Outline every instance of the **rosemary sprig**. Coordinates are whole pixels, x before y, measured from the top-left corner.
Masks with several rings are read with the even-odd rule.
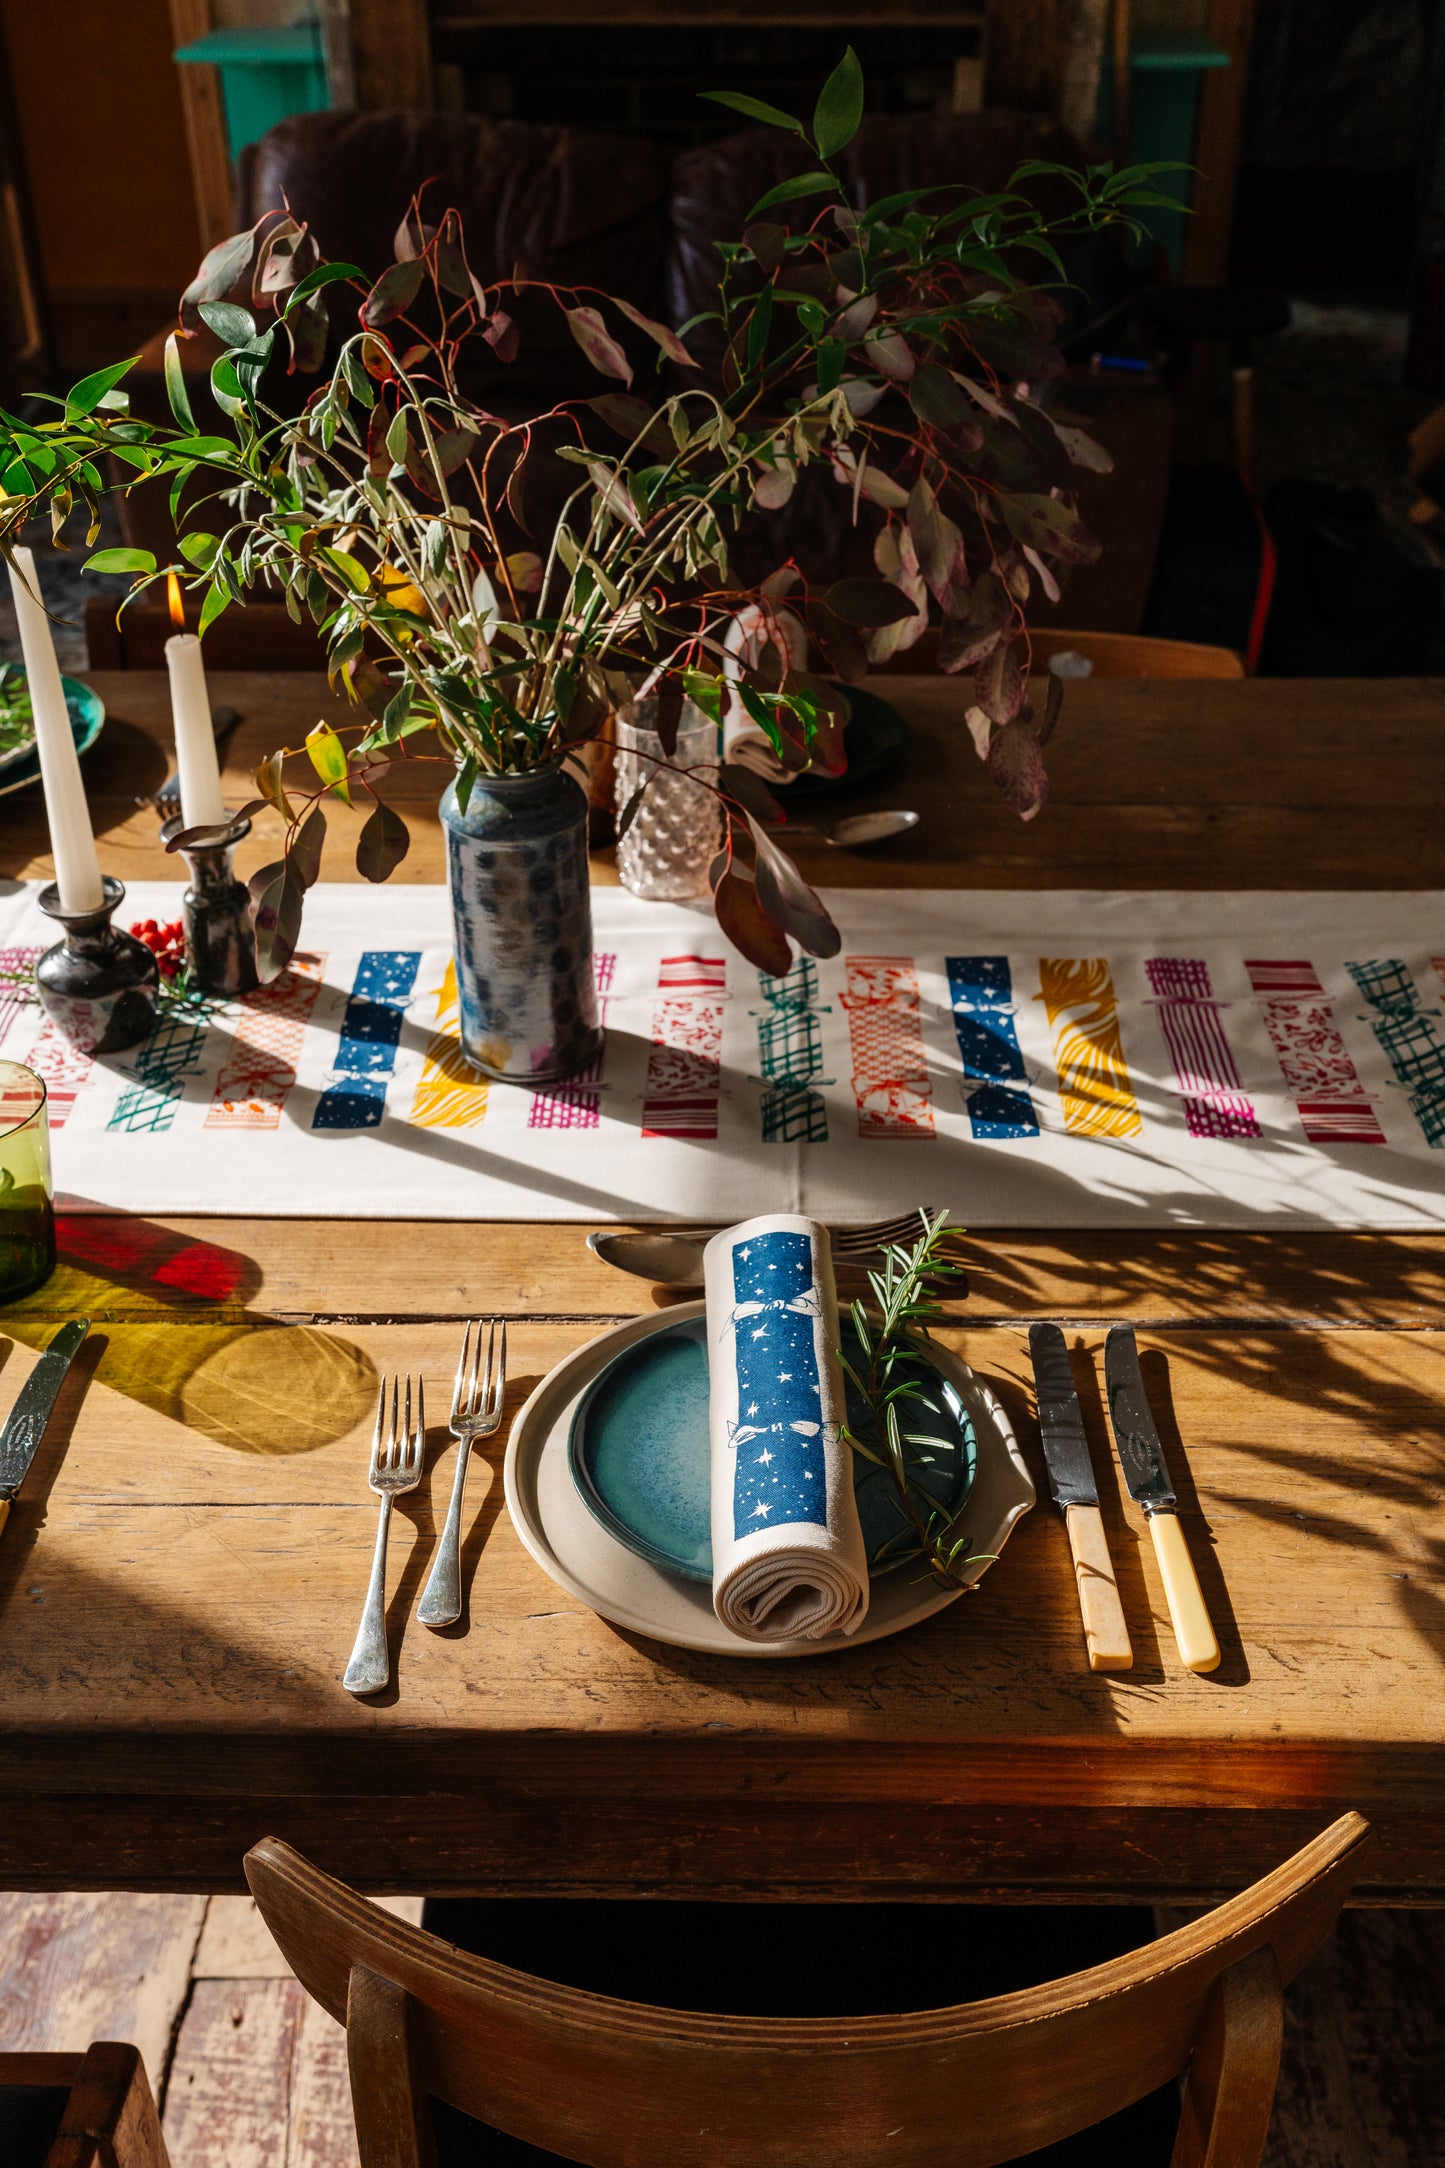
[[[949,1216],[945,1209],[932,1216],[920,1208],[921,1235],[912,1248],[902,1244],[887,1247],[882,1271],[868,1275],[875,1308],[855,1299],[849,1314],[863,1365],[856,1368],[845,1349],[838,1350],[843,1369],[870,1413],[866,1440],[845,1424],[842,1435],[853,1451],[889,1473],[921,1557],[936,1580],[946,1586],[964,1586],[963,1570],[979,1558],[968,1550],[967,1536],[950,1542],[951,1519],[915,1480],[915,1473],[950,1442],[915,1428],[904,1429],[912,1403],[929,1405],[917,1372],[927,1355],[918,1342],[943,1311],[935,1293],[944,1279],[959,1276],[962,1268],[942,1254]]]

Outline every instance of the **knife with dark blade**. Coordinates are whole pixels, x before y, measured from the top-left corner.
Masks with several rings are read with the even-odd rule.
[[[1097,1672],[1131,1669],[1132,1652],[1098,1504],[1097,1487],[1063,1333],[1055,1323],[1034,1323],[1029,1335],[1041,1436],[1054,1501],[1064,1513],[1073,1560],[1090,1669]]]
[[[1175,1496],[1142,1381],[1134,1332],[1129,1326],[1114,1326],[1107,1335],[1105,1364],[1108,1401],[1119,1458],[1130,1494],[1144,1508],[1156,1554],[1181,1662],[1190,1671],[1208,1673],[1219,1667],[1220,1652],[1178,1516]]]
[[[4,1525],[15,1497],[33,1461],[57,1397],[72,1360],[89,1331],[89,1319],[74,1320],[58,1331],[24,1382],[0,1434],[0,1530]]]

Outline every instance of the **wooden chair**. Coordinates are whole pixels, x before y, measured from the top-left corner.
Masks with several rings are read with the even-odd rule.
[[[0,2158],[7,2168],[170,2168],[154,2100],[139,2052],[130,2044],[96,2041],[84,2054],[0,2053]]]
[[[246,1856],[249,1887],[284,1956],[312,1995],[345,2027],[362,2168],[424,2168],[433,2159],[428,2094],[522,2141],[591,2168],[881,2168],[988,2168],[1080,2132],[1188,2072],[1173,2168],[1258,2168],[1269,2121],[1282,2039],[1283,1988],[1328,1935],[1371,1841],[1367,1823],[1349,1813],[1274,1872],[1216,1910],[1139,1950],[1051,1984],[951,2008],[899,2015],[799,2020],[704,2015],[620,2001],[549,1982],[460,1951],[372,1906],[272,1837]]]

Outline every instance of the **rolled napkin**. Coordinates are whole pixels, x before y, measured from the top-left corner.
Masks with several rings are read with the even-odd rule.
[[[730,684],[723,710],[723,746],[725,759],[750,768],[769,783],[788,783],[791,773],[776,755],[764,731],[749,716],[736,690],[744,666],[755,669],[768,645],[778,648],[783,670],[806,670],[810,649],[806,629],[796,614],[785,606],[767,611],[756,605],[747,605],[734,616],[724,638],[723,672]]]
[[[837,1353],[838,1310],[827,1230],[807,1218],[787,1214],[755,1217],[713,1236],[704,1253],[710,1392],[713,1606],[722,1623],[750,1641],[810,1639],[855,1631],[868,1610],[868,1569],[855,1500],[850,1448],[839,1437],[845,1414],[844,1381]]]

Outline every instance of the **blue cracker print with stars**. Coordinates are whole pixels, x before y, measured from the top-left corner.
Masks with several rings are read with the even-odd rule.
[[[824,1425],[815,1333],[819,1299],[814,1280],[810,1239],[802,1233],[778,1230],[733,1246],[735,1360],[738,1388],[738,1417],[735,1429],[734,1534],[736,1539],[763,1529],[801,1522],[827,1525]]]
[[[312,1130],[351,1130],[380,1127],[386,1094],[399,1046],[404,1009],[413,992],[421,958],[420,951],[363,951],[342,1022],[334,1065],[335,1080],[320,1097],[313,1115]]]
[[[966,1084],[965,1099],[975,1139],[1038,1137],[1039,1122],[1027,1085],[1027,1075],[1015,1025],[1010,966],[1006,955],[948,958],[946,963],[954,1022]]]

